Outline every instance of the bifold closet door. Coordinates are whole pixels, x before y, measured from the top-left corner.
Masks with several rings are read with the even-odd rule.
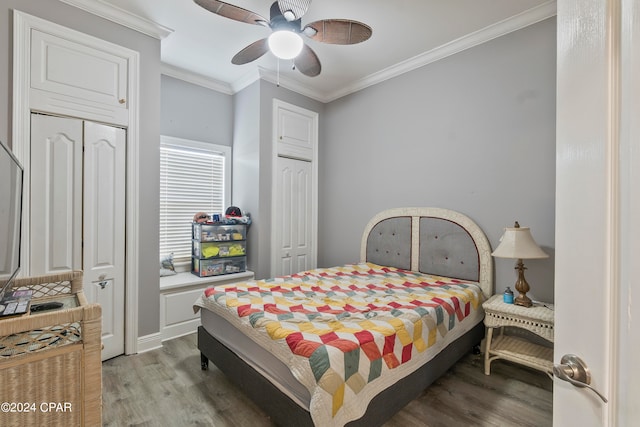
[[[89,301],[99,303],[102,307],[102,339],[103,343],[102,360],[108,359],[124,353],[125,277],[125,192],[126,160],[126,137],[124,129],[106,125],[84,121],[84,180],[83,227],[84,245],[83,254],[84,290]]]
[[[102,316],[103,360],[124,353],[125,275],[125,214],[126,134],[124,129],[77,119],[35,114],[31,115],[31,187],[30,238],[30,275],[54,274],[71,270],[83,270],[85,295],[89,301],[102,304]]]

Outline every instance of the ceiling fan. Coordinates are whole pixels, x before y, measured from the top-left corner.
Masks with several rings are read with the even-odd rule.
[[[246,64],[259,58],[269,51],[281,59],[292,59],[295,67],[305,75],[312,77],[319,75],[321,71],[321,64],[316,54],[303,40],[301,35],[319,42],[343,45],[355,44],[365,41],[372,36],[372,28],[360,22],[346,19],[328,19],[315,21],[302,27],[301,18],[308,10],[311,0],[278,0],[271,5],[269,20],[253,12],[225,2],[214,0],[194,0],[196,4],[211,12],[227,18],[246,23],[263,26],[272,29],[272,34],[268,37],[257,41],[244,48],[233,57],[231,62],[237,65]]]

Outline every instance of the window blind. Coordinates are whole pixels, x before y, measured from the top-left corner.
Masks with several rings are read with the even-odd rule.
[[[160,146],[160,258],[174,253],[174,263],[190,262],[191,256],[192,221],[195,212],[224,213],[226,181],[228,175],[225,173],[227,153],[215,150],[216,145],[210,144],[212,149],[207,149],[205,144],[182,144],[163,141]]]

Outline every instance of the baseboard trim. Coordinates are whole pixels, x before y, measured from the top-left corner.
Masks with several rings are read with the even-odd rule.
[[[200,316],[195,319],[179,323],[174,325],[166,326],[161,330],[162,341],[170,340],[179,337],[197,332],[197,327],[201,325]]]
[[[163,347],[162,346],[162,338],[160,333],[150,334],[142,337],[138,337],[137,346],[137,354],[142,353],[156,349]]]

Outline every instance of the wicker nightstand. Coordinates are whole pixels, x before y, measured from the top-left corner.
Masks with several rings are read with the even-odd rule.
[[[503,302],[503,296],[499,294],[492,297],[482,305],[486,315],[484,321],[487,328],[487,333],[485,355],[485,374],[490,376],[490,366],[492,361],[496,359],[503,359],[518,363],[545,372],[551,376],[553,370],[553,349],[516,337],[504,335],[504,326],[511,326],[525,329],[553,343],[554,337],[554,312],[550,304],[535,303],[532,307],[528,308]],[[499,336],[493,337],[494,328],[503,328]]]

